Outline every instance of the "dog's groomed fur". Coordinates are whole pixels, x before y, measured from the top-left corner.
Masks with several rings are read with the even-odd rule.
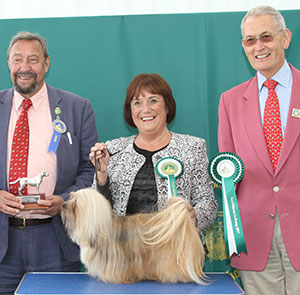
[[[203,285],[205,276],[203,272],[204,256],[204,250],[196,228],[189,214],[184,200],[177,197],[171,197],[163,211],[147,214],[137,214],[129,216],[118,216],[111,208],[110,204],[103,196],[93,189],[83,189],[76,192],[71,193],[70,200],[64,203],[61,214],[64,224],[71,239],[81,247],[81,260],[87,268],[89,274],[100,279],[105,282],[118,283],[131,283],[143,280],[154,280],[166,283],[187,282],[195,282]]]

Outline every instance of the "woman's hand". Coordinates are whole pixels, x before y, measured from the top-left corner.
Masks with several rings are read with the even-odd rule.
[[[106,183],[107,179],[107,170],[110,156],[108,151],[104,143],[96,143],[91,149],[89,156],[90,159],[94,166],[95,166],[97,174],[97,181],[99,185],[103,185]]]
[[[196,224],[196,221],[197,217],[196,212],[194,208],[194,207],[189,204],[187,204],[187,208],[190,216],[194,223]]]

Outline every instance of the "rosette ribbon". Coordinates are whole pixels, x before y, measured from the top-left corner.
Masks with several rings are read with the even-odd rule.
[[[63,121],[59,119],[59,116],[57,116],[57,117],[52,123],[53,128],[53,132],[52,136],[48,149],[48,153],[52,151],[55,155],[61,138],[61,134],[65,133],[67,129],[66,126],[66,125]],[[56,111],[57,113],[57,108]],[[60,110],[59,111],[60,113]]]
[[[224,228],[224,234],[226,249],[230,256],[235,253],[239,256],[242,251],[247,253],[247,250],[244,235],[237,199],[235,189],[235,185],[242,179],[244,172],[244,166],[242,161],[236,154],[227,152],[222,152],[213,157],[209,164],[209,174],[212,180],[222,186],[222,197]]]
[[[157,163],[155,167],[157,174],[163,178],[168,179],[168,198],[172,197],[177,196],[176,179],[176,178],[180,177],[183,173],[183,163],[177,159],[172,157],[166,157],[161,159],[157,162]]]

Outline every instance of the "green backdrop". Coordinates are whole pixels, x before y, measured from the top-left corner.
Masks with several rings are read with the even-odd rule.
[[[47,38],[51,61],[50,70],[47,76],[47,82],[52,86],[74,92],[89,99],[95,110],[100,141],[136,133],[134,129],[127,127],[122,117],[122,108],[127,86],[135,75],[142,72],[160,74],[168,81],[172,88],[177,105],[177,115],[170,127],[172,131],[200,136],[206,139],[209,158],[217,152],[217,109],[221,93],[246,80],[255,74],[249,65],[241,46],[240,23],[245,12],[235,12],[231,13],[208,13],[186,14],[88,17],[8,20],[0,20],[0,89],[11,87],[6,60],[6,52],[9,41],[14,34],[21,30],[37,32]],[[209,246],[212,250],[205,268],[211,270],[223,270],[229,265],[223,252],[222,235],[222,216],[221,211],[209,235]],[[287,52],[287,60],[300,69],[299,45],[300,41],[300,10],[282,11],[288,26],[293,33],[291,45]],[[221,209],[220,192],[217,188],[216,193]]]
[[[0,20],[0,89],[11,87],[6,61],[6,50],[11,37],[21,29],[39,33],[47,38],[51,61],[50,70],[47,76],[47,81],[51,86],[71,91],[88,98],[92,103],[95,110],[100,140],[104,141],[113,138],[132,134],[136,131],[126,126],[121,112],[127,86],[135,75],[142,72],[150,73],[155,72],[163,76],[170,83],[178,107],[175,121],[171,124],[170,129],[177,132],[186,133],[206,138],[209,156],[217,152],[217,110],[220,94],[224,91],[250,78],[255,73],[249,65],[241,47],[240,22],[245,12],[235,12],[231,13],[208,13],[155,15],[90,17]],[[293,33],[292,43],[287,53],[288,61],[300,69],[300,56],[297,50],[297,45],[300,41],[300,9],[291,11],[283,11],[288,26]]]

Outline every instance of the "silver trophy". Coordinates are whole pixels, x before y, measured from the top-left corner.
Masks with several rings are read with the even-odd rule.
[[[43,179],[43,177],[47,177],[49,174],[46,172],[42,172],[37,175],[33,177],[27,177],[19,178],[16,180],[12,182],[10,182],[10,184],[14,184],[19,182],[18,192],[18,196],[21,200],[23,205],[24,205],[24,210],[43,209],[48,207],[41,205],[37,204],[37,201],[41,199],[45,199],[45,194],[39,192],[39,188],[41,183]],[[37,193],[36,194],[32,194],[22,195],[22,190],[26,185],[35,186],[37,191]]]

